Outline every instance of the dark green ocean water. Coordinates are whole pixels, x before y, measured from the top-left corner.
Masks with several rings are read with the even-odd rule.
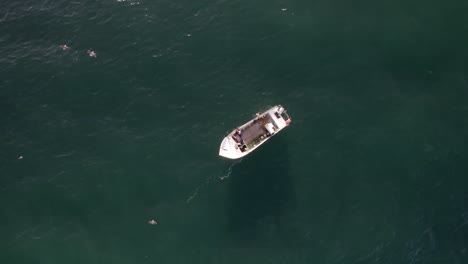
[[[0,264],[105,263],[253,263],[468,263],[468,1],[356,1],[138,0],[54,0],[2,0],[0,6]],[[251,118],[257,112],[275,104],[285,105],[293,119],[292,125],[243,160],[231,161],[218,157],[218,147],[225,133]],[[96,51],[96,59],[85,54],[88,49]],[[73,49],[62,51],[60,44],[68,44]],[[159,225],[147,225],[149,219],[156,219]]]

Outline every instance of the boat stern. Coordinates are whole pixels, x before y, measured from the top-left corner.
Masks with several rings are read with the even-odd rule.
[[[287,126],[291,123],[291,119],[286,110],[281,105],[277,105],[269,110],[270,115],[274,121],[277,126],[280,130]]]

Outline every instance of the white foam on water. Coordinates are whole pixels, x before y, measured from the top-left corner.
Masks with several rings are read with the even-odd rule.
[[[221,176],[210,176],[205,180],[206,181],[195,188],[195,189],[190,196],[186,199],[186,203],[188,203],[192,201],[198,194],[201,189],[206,187],[207,186],[212,182],[218,180],[223,180],[229,178],[232,173],[232,169],[235,165],[240,163],[243,160],[241,159],[240,159],[229,165],[229,167],[223,172]]]
[[[223,180],[229,178],[232,172],[232,169],[234,166],[242,161],[242,159],[241,159],[239,160],[238,160],[231,164],[226,171],[226,173],[218,178],[221,180]]]

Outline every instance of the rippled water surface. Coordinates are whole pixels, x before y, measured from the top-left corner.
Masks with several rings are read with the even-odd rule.
[[[468,263],[468,141],[468,4],[464,1],[358,1],[266,1],[226,0],[216,1],[116,0],[80,1],[8,0],[0,2],[0,263],[323,263]],[[216,155],[224,134],[253,117],[255,113],[275,104],[285,105],[293,119],[292,125],[250,155],[238,161],[225,160]],[[154,218],[158,225],[146,224]]]

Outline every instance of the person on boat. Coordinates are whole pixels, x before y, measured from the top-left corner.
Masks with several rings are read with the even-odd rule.
[[[242,142],[242,138],[240,132],[239,128],[238,130],[237,128],[232,137],[237,143],[238,143]]]
[[[245,144],[241,144],[241,148],[240,146],[241,152],[245,152],[247,148],[247,146]]]

